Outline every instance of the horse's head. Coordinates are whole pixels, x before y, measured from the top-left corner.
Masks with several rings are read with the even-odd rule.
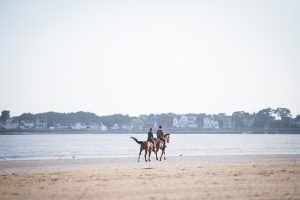
[[[165,134],[164,137],[167,143],[171,142],[170,141],[170,134]]]

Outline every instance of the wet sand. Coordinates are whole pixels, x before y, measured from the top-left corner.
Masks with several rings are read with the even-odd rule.
[[[251,156],[225,156],[169,157],[164,161],[160,162],[155,160],[146,163],[142,161],[138,163],[135,158],[97,159],[77,159],[25,161],[0,161],[0,196],[2,200],[7,199],[119,199],[233,199],[300,199],[300,155],[253,155]]]

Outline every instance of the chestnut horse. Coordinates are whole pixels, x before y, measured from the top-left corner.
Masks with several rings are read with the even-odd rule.
[[[151,142],[147,141],[139,141],[134,137],[129,137],[132,139],[137,143],[140,144],[140,150],[139,154],[138,161],[139,162],[141,154],[144,149],[145,153],[145,162],[150,161],[151,152],[153,151],[156,155],[156,159],[157,157],[157,152],[155,147]],[[147,158],[147,152],[149,155],[148,161],[147,159],[146,156]]]
[[[159,161],[161,161],[162,155],[164,155],[164,159],[166,159],[165,154],[165,150],[166,146],[165,146],[163,141],[157,138],[154,138],[154,142],[156,149],[155,147],[153,151],[156,155],[156,160],[158,160],[157,153],[159,150],[160,148],[162,151]],[[166,134],[162,137],[165,139],[166,143],[169,143],[170,141],[170,134]]]

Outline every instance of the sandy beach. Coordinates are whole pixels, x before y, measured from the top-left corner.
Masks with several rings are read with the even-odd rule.
[[[147,163],[143,161],[138,163],[136,158],[98,159],[100,158],[80,159],[76,158],[55,160],[0,161],[0,195],[2,200],[11,199],[116,199],[221,199],[300,199],[300,155],[252,155],[250,156],[224,156],[168,157],[166,161],[159,162],[155,160]]]

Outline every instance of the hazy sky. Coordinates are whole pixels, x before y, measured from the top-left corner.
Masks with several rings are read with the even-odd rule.
[[[64,112],[87,111],[94,112],[100,115],[119,113],[134,115],[142,114],[172,112],[179,113],[214,113],[225,112],[229,114],[238,110],[253,112],[269,106],[290,108],[294,116],[300,113],[300,1],[266,1],[262,0],[254,1],[210,1],[187,0],[177,1],[140,1],[109,0],[105,1],[24,1],[0,0],[0,71],[1,85],[0,110],[9,109],[12,115],[18,115],[24,112],[36,113],[50,111]]]

